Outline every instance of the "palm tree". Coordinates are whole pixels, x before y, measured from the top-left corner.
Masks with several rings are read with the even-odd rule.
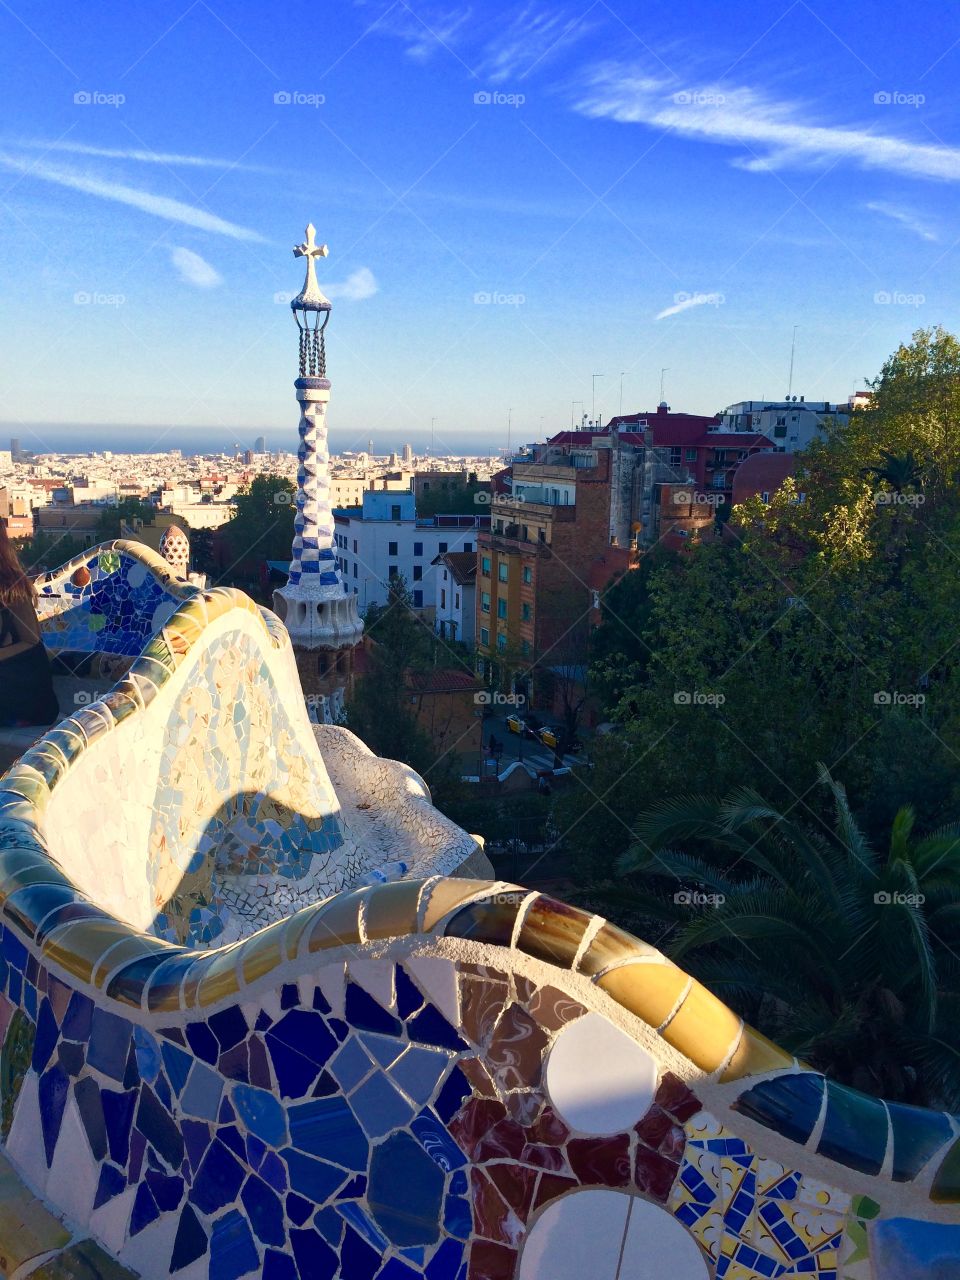
[[[897,494],[903,493],[907,490],[923,487],[923,468],[911,450],[899,455],[885,450],[881,454],[882,462],[878,465],[865,468],[861,471],[864,476],[871,476],[880,481],[890,490]]]
[[[821,765],[820,780],[832,797],[833,825],[807,826],[772,806],[750,788],[739,789],[724,799],[686,798],[665,802],[648,811],[637,824],[634,844],[619,860],[618,871],[632,880],[591,890],[588,896],[618,913],[667,927],[663,949],[757,1027],[819,1069],[857,1088],[906,1101],[957,1107],[960,1094],[960,824],[917,838],[912,809],[903,807],[893,820],[888,849],[883,855],[870,846],[851,813],[843,787]]]

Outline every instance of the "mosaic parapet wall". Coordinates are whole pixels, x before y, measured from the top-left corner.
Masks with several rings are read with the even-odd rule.
[[[0,1218],[0,1249],[8,1274],[31,1275],[31,1259],[55,1253],[37,1276],[345,1277],[349,1280],[547,1280],[813,1276],[835,1280],[946,1280],[960,1264],[960,1168],[955,1121],[933,1112],[891,1107],[830,1085],[754,1033],[662,956],[601,920],[507,885],[437,878],[380,885],[337,895],[232,947],[204,954],[171,947],[61,898],[42,851],[10,841],[15,820],[4,827],[1,1028],[3,1032],[0,1183],[12,1208]]]
[[[38,594],[37,608],[45,646],[52,651],[137,656],[155,633],[166,623],[181,603],[197,594],[197,588],[177,579],[168,562],[144,544],[130,540],[115,540],[85,551],[56,570],[38,577],[35,584]]]

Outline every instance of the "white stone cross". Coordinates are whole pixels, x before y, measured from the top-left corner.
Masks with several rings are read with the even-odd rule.
[[[326,257],[329,253],[327,244],[317,245],[315,241],[315,226],[311,223],[306,228],[306,241],[292,250],[296,257],[306,257],[311,260],[320,257]]]

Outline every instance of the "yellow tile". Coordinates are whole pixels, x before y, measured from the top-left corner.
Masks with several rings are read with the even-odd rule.
[[[314,923],[316,919],[316,907],[305,907],[284,923],[284,946],[287,960],[296,960],[304,934]]]
[[[95,970],[94,982],[97,987],[105,987],[108,975],[136,959],[168,949],[158,940],[138,933],[133,933],[110,950],[109,954],[105,954],[102,961]]]
[[[69,973],[85,982],[92,982],[93,973],[105,951],[110,947],[130,936],[130,928],[113,919],[79,920],[59,930],[43,943],[41,950],[44,957],[66,969]]]
[[[417,931],[418,904],[423,885],[421,880],[402,880],[374,886],[368,899],[364,913],[364,930],[368,939],[377,939],[406,936]]]
[[[369,895],[370,888],[338,893],[319,909],[308,938],[308,949],[311,953],[341,945],[357,945],[361,943],[360,927],[359,923],[361,906]]]
[[[632,958],[643,956],[657,958],[661,954],[654,948],[612,924],[605,923],[598,931],[583,957],[578,971],[592,977],[613,965]]]
[[[689,993],[675,1016],[662,1032],[664,1039],[706,1072],[715,1071],[727,1057],[740,1034],[742,1024],[740,1018],[721,1001],[695,980]]]
[[[490,892],[495,882],[480,880],[459,879],[451,877],[440,880],[429,889],[421,927],[422,932],[433,932],[440,921],[448,914],[471,898]]]
[[[10,1276],[31,1259],[64,1247],[70,1239],[70,1233],[63,1225],[40,1201],[35,1198],[6,1159],[0,1156],[0,1274]]]
[[[242,954],[242,944],[236,944],[218,950],[212,962],[205,970],[199,982],[197,1003],[202,1007],[207,1007],[221,1000],[238,994],[240,986],[239,965]],[[185,997],[190,984],[189,974],[184,985]]]
[[[249,984],[264,976],[279,966],[284,959],[283,950],[286,922],[280,922],[264,929],[244,942],[241,951],[240,964],[244,982]]]
[[[616,1001],[656,1030],[669,1015],[689,982],[688,976],[669,961],[658,962],[638,962],[628,963],[612,970],[597,980],[597,985]]]
[[[745,1026],[740,1042],[730,1062],[720,1077],[721,1082],[735,1081],[746,1077],[786,1068],[794,1068],[794,1059],[777,1045],[752,1028]]]

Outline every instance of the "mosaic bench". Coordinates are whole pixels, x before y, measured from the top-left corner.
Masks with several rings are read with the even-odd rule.
[[[48,733],[0,782],[0,1272],[9,1277],[261,1277],[276,1280],[746,1280],[794,1275],[830,1280],[947,1280],[960,1274],[960,1123],[950,1115],[878,1101],[828,1081],[761,1037],[659,952],[599,918],[510,884],[449,876],[481,860],[474,841],[436,813],[415,773],[369,755],[345,729],[308,725],[282,627],[237,592],[211,591],[182,604],[111,694]],[[397,849],[411,863],[411,878],[352,888],[340,886]],[[290,814],[301,820],[291,842],[281,832]]]

